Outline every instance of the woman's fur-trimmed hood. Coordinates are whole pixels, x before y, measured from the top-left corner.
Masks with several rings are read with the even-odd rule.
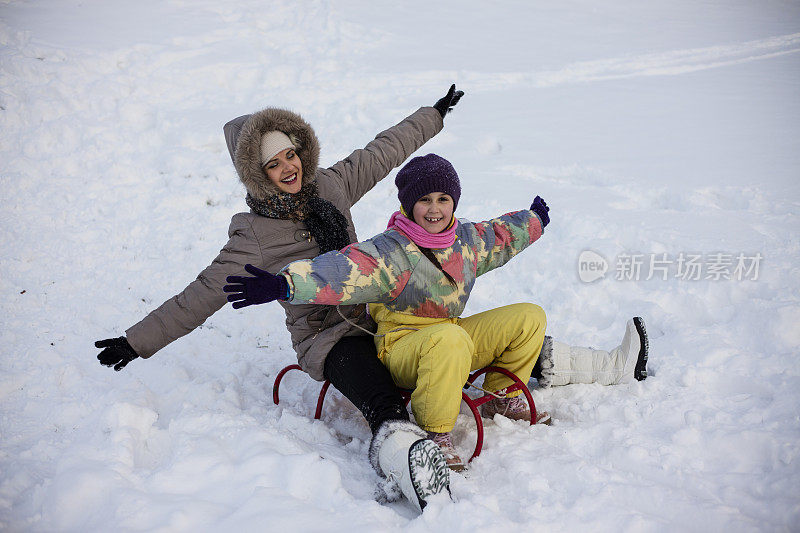
[[[287,134],[296,146],[296,152],[300,159],[303,171],[302,186],[314,182],[316,170],[318,166],[320,149],[318,140],[312,128],[300,115],[284,109],[274,108],[267,108],[252,114],[240,117],[226,124],[224,128],[228,148],[238,175],[250,195],[258,200],[264,200],[273,196],[280,192],[277,186],[270,181],[262,167],[260,149],[262,136],[265,132],[276,130]]]

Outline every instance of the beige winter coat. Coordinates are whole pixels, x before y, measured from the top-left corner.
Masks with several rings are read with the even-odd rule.
[[[350,207],[394,168],[402,164],[410,155],[442,129],[443,121],[438,111],[431,107],[420,109],[396,125],[380,133],[368,145],[328,168],[317,168],[319,145],[312,128],[296,114],[279,109],[267,109],[243,118],[240,130],[232,138],[226,124],[229,147],[235,146],[234,162],[240,178],[252,196],[263,199],[276,191],[261,169],[258,152],[261,135],[266,131],[278,129],[297,138],[302,146],[296,151],[303,164],[303,181],[316,180],[320,196],[334,204],[346,218],[351,242],[358,242],[350,212]],[[320,250],[303,223],[264,217],[251,212],[234,214],[228,232],[229,240],[211,264],[187,287],[126,331],[128,341],[141,357],[147,358],[171,342],[195,329],[228,301],[222,289],[229,275],[248,275],[243,267],[249,263],[274,273],[290,262],[317,256]],[[322,381],[324,361],[331,347],[343,337],[363,333],[342,319],[335,307],[311,305],[291,305],[280,301],[286,312],[286,322],[300,366],[314,379]],[[341,311],[354,322],[374,330],[374,325],[365,313],[363,305],[340,307]]]

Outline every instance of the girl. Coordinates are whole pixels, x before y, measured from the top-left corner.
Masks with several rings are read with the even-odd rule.
[[[474,223],[454,218],[461,190],[457,173],[450,163],[435,153],[412,159],[397,175],[398,196],[403,209],[391,216],[387,231],[373,238],[311,259],[291,263],[274,276],[248,265],[247,270],[257,277],[230,276],[224,289],[237,307],[279,299],[290,302],[341,305],[370,302],[369,312],[378,324],[376,343],[379,357],[399,386],[413,389],[410,405],[417,422],[446,453],[448,466],[458,471],[465,466],[453,448],[450,436],[459,411],[462,388],[470,371],[491,364],[505,368],[526,382],[531,375],[544,341],[546,321],[542,308],[532,304],[515,304],[460,319],[476,277],[502,265],[539,238],[549,219],[545,202],[537,196],[530,209],[510,213],[486,222]],[[516,392],[485,404],[484,415],[502,412],[513,418],[523,418],[528,409]],[[512,381],[502,374],[491,373],[485,379],[484,388],[501,393]]]

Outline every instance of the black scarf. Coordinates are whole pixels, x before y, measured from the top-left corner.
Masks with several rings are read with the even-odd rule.
[[[280,192],[271,197],[264,200],[257,200],[248,193],[246,199],[247,205],[256,213],[264,217],[293,220],[304,223],[319,246],[320,254],[333,250],[338,250],[346,246],[351,242],[347,229],[347,220],[341,212],[330,202],[319,197],[316,183],[311,182],[302,186],[301,190],[295,194]]]

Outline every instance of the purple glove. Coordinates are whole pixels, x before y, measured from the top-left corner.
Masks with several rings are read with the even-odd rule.
[[[233,302],[232,306],[236,309],[251,305],[262,304],[279,299],[284,300],[288,299],[288,283],[283,275],[274,275],[247,263],[245,270],[256,277],[236,276],[227,276],[226,281],[231,284],[223,286],[223,291],[229,293],[227,300]]]
[[[440,113],[443,119],[446,114],[452,111],[453,106],[455,106],[464,94],[464,92],[460,90],[456,91],[455,84],[453,84],[446,95],[437,101],[432,107],[436,108]]]
[[[97,358],[102,365],[112,367],[113,365],[114,370],[119,371],[131,361],[139,356],[127,341],[126,337],[121,337],[101,340],[95,342],[95,348],[104,348],[97,357]]]
[[[550,219],[548,213],[550,209],[545,202],[541,197],[537,195],[534,200],[530,208],[530,210],[534,211],[539,217],[542,223],[542,228],[546,227],[549,223]]]

